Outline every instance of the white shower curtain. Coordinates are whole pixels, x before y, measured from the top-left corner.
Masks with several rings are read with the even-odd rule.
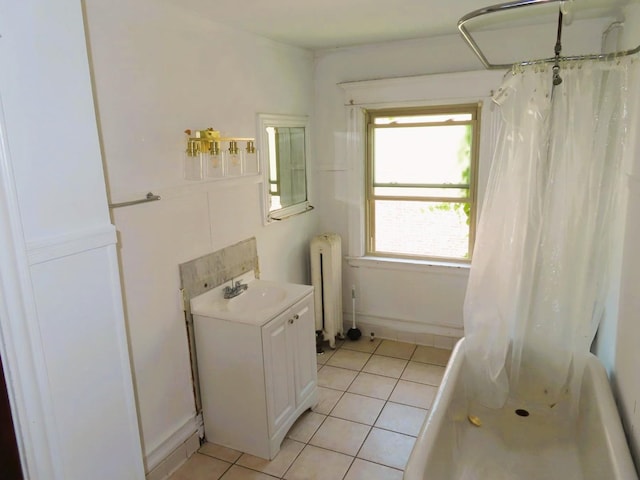
[[[501,115],[500,133],[478,228],[464,311],[465,341],[468,364],[467,385],[481,404],[494,408],[500,408],[509,397],[551,407],[568,395],[578,391],[584,361],[602,315],[614,253],[619,246],[620,198],[624,188],[623,161],[627,145],[630,110],[629,88],[635,88],[635,60],[629,58],[612,62],[592,61],[563,66],[560,73],[564,81],[552,91],[550,67],[530,66],[510,73],[494,98]]]

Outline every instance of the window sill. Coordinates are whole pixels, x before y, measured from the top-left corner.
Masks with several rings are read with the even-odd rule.
[[[426,260],[415,260],[369,256],[357,257],[353,257],[347,256],[346,259],[349,265],[353,267],[357,267],[381,269],[400,271],[411,271],[468,276],[471,265],[467,263],[459,263],[453,262]]]

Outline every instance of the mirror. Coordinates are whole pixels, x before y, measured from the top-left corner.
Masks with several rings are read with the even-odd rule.
[[[264,175],[263,185],[264,197],[264,218],[267,223],[301,213],[312,209],[308,202],[307,185],[307,155],[309,144],[308,137],[309,133],[307,116],[300,116],[265,114],[258,114],[258,136],[261,153],[262,171]]]

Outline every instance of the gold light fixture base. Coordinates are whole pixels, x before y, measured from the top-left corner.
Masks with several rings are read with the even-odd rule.
[[[187,135],[187,143],[186,152],[188,156],[196,156],[202,153],[209,153],[212,155],[218,155],[220,152],[220,146],[221,142],[228,142],[230,151],[237,153],[237,142],[246,142],[246,150],[250,153],[254,153],[255,149],[254,145],[255,139],[248,137],[223,137],[220,132],[212,128],[208,128],[204,130],[194,130],[188,129],[183,132]]]

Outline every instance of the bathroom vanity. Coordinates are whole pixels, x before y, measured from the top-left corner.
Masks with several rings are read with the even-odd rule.
[[[219,287],[191,300],[191,310],[193,315],[205,432],[208,441],[267,459],[275,457],[286,434],[300,414],[317,403],[317,371],[315,353],[315,328],[312,286],[288,284],[249,279],[247,289],[234,298],[224,299]]]

